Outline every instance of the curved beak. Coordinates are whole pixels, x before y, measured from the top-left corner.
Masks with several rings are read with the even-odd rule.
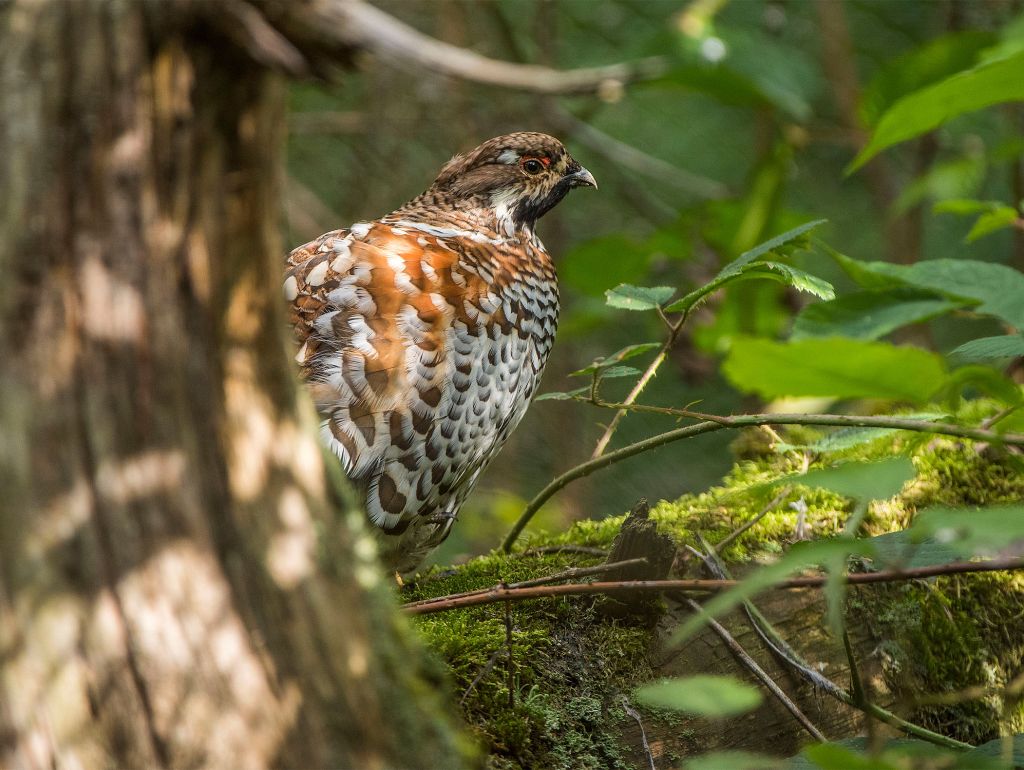
[[[588,170],[580,166],[574,171],[567,175],[572,187],[589,186],[597,190],[598,186],[596,180]]]

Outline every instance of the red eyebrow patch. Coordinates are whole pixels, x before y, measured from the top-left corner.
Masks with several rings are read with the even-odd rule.
[[[528,156],[523,156],[520,162],[524,162],[528,160],[536,160],[542,163],[546,167],[550,166],[551,162],[551,158],[544,156]]]

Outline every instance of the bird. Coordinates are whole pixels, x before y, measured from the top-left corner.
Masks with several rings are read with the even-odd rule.
[[[289,252],[283,284],[301,377],[321,416],[320,435],[360,493],[385,565],[399,575],[410,575],[449,534],[464,501],[524,415],[536,391],[554,342],[559,312],[557,277],[552,259],[535,232],[536,223],[575,187],[598,187],[592,174],[571,156],[560,141],[542,132],[517,132],[493,138],[447,162],[427,190],[384,217],[329,232]]]

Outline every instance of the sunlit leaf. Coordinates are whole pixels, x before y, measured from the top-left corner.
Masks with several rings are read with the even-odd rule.
[[[888,499],[899,493],[905,483],[915,477],[915,470],[912,462],[908,457],[896,456],[879,461],[867,462],[848,462],[832,467],[812,470],[804,474],[787,476],[779,480],[779,483],[794,483],[811,487],[827,489],[845,497],[864,500]]]
[[[699,675],[665,680],[642,687],[635,692],[637,700],[649,706],[674,710],[697,716],[712,717],[728,717],[748,712],[761,704],[762,696],[759,690],[732,677],[724,676]]]
[[[620,309],[633,310],[650,310],[659,306],[670,298],[675,292],[675,288],[662,286],[656,287],[640,287],[627,284],[621,284],[606,292],[606,301],[609,306]]]
[[[966,216],[988,212],[1005,205],[999,201],[992,201],[961,198],[953,198],[936,202],[933,207],[933,211],[938,214],[945,213]]]
[[[1024,334],[1016,334],[979,338],[965,343],[953,350],[950,354],[963,360],[974,361],[985,361],[1009,357],[1024,356]]]
[[[799,226],[772,238],[743,253],[736,259],[724,266],[712,281],[666,307],[666,311],[679,312],[688,310],[707,295],[739,277],[752,264],[761,260],[775,250],[795,242],[807,233],[828,220],[820,219]]]
[[[848,169],[854,171],[883,149],[925,133],[962,114],[975,111],[996,104],[1024,100],[1024,79],[1019,75],[1024,69],[1024,53],[1019,53],[1002,59],[986,62],[901,98],[882,116],[868,145],[858,155]]]
[[[828,282],[811,274],[783,263],[764,261],[752,266],[743,272],[741,279],[762,278],[767,278],[775,280],[804,292],[810,293],[824,300],[831,300],[836,296],[833,286]]]
[[[895,289],[855,292],[827,302],[812,304],[804,308],[795,320],[791,339],[796,340],[814,337],[843,336],[859,339],[877,339],[905,325],[925,321],[963,306],[963,302],[912,289]]]
[[[861,100],[860,111],[866,125],[874,125],[881,115],[900,98],[970,67],[975,63],[980,51],[995,42],[995,35],[987,31],[967,30],[942,36],[926,42],[919,46],[884,63],[865,88]]]
[[[754,392],[768,399],[786,396],[828,396],[842,398],[876,397],[921,402],[927,401],[946,381],[946,371],[942,358],[934,353],[917,348],[839,338],[809,339],[786,343],[753,338],[735,340],[723,367],[723,374],[741,391]]]

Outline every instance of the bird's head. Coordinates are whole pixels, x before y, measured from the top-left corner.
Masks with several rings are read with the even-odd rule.
[[[570,189],[581,186],[597,187],[594,177],[571,156],[557,139],[543,133],[521,132],[493,138],[467,153],[458,155],[446,164],[433,184],[432,189],[446,194],[456,200],[493,209],[501,226],[514,229],[523,226],[531,228],[536,221],[563,199]]]

